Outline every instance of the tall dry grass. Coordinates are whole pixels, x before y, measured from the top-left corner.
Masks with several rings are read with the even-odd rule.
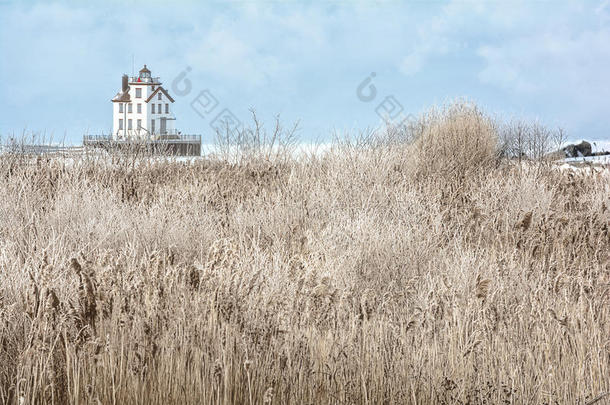
[[[253,158],[234,165],[221,160],[201,160],[191,164],[116,156],[114,160],[85,157],[72,161],[5,155],[0,159],[0,357],[0,404],[74,403],[79,404],[304,404],[309,403],[570,404],[603,403],[610,388],[610,312],[609,185],[606,173],[524,170],[496,157],[494,125],[473,106],[455,106],[422,118],[412,129],[413,143],[373,143],[368,148],[339,145],[324,155],[274,161]]]
[[[411,161],[417,178],[435,176],[464,177],[486,168],[493,164],[497,157],[498,145],[498,138],[495,122],[481,111],[475,104],[461,102],[452,104],[441,109],[433,109],[422,117],[413,136]]]

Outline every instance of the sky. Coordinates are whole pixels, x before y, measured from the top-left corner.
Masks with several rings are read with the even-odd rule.
[[[210,141],[219,118],[230,117],[236,125],[250,126],[250,109],[254,109],[264,124],[270,127],[278,114],[285,127],[299,122],[298,137],[304,142],[325,142],[335,134],[353,133],[379,125],[381,116],[394,120],[460,99],[472,100],[491,114],[505,119],[537,120],[552,128],[563,127],[571,139],[610,140],[610,0],[591,1],[459,0],[433,1],[296,1],[154,1],[0,1],[0,137],[34,133],[78,145],[84,134],[108,134],[112,128],[112,97],[120,90],[121,76],[146,65],[175,99],[176,126],[184,133],[199,134]]]

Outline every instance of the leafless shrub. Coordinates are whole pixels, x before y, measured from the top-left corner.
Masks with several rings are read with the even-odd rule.
[[[417,178],[434,176],[458,178],[463,178],[475,171],[491,166],[496,158],[497,144],[496,124],[473,104],[465,102],[456,102],[439,110],[434,109],[423,115],[420,119],[420,125],[416,127],[418,133],[413,138],[413,169]]]
[[[271,161],[278,164],[287,163],[291,158],[297,143],[298,122],[288,129],[281,124],[280,117],[276,115],[273,129],[269,133],[252,108],[251,112],[252,126],[231,128],[227,122],[224,129],[217,130],[215,136],[216,149],[219,157],[226,161],[240,163],[250,162],[260,160]]]
[[[524,159],[534,160],[539,162],[544,160],[549,157],[556,158],[552,153],[560,150],[567,138],[565,130],[561,128],[554,130],[549,129],[537,121],[531,122],[520,120],[512,120],[500,126],[500,150],[502,155],[509,158],[518,159],[520,163]]]

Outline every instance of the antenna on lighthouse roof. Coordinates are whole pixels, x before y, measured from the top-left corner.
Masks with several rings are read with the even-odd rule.
[[[133,52],[132,54],[132,77],[136,76],[135,75],[135,56]]]

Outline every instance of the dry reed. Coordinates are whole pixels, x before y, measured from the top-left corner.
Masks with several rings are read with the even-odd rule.
[[[321,156],[284,160],[245,159],[239,165],[212,159],[186,164],[149,159],[83,157],[72,162],[5,155],[0,158],[0,284],[0,404],[74,403],[107,404],[271,404],[306,403],[575,404],[601,400],[610,389],[610,243],[609,185],[606,173],[524,170],[496,157],[494,125],[474,107],[461,105],[423,118],[415,143],[365,148],[359,154],[341,146]]]

